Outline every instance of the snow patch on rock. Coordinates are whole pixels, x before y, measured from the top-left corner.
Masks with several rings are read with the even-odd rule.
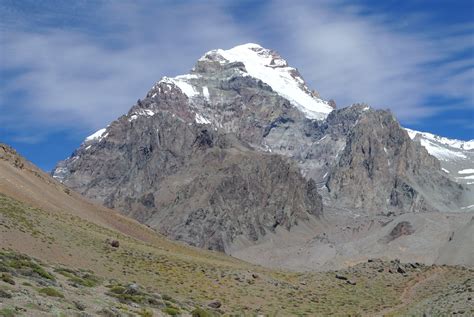
[[[474,169],[464,169],[459,171],[458,170],[458,174],[474,174]]]
[[[97,131],[91,135],[85,138],[84,142],[88,142],[97,140],[98,141],[99,141],[108,135],[105,134],[106,130],[106,128],[104,128]]]
[[[188,98],[190,98],[194,97],[199,94],[195,88],[194,87],[194,86],[189,83],[189,79],[196,78],[198,77],[195,75],[182,75],[174,78],[164,77],[162,78],[160,82],[169,84],[174,85],[180,89]]]
[[[457,179],[470,180],[474,180],[474,175],[469,175],[467,176],[457,177]]]
[[[211,124],[211,121],[206,118],[200,114],[196,113],[195,118],[196,122],[200,124]]]
[[[202,90],[203,91],[203,95],[208,101],[210,98],[209,90],[207,86],[204,86]]]
[[[135,120],[140,116],[150,117],[156,114],[155,113],[155,112],[149,109],[138,109],[138,110],[133,112],[128,120],[130,122],[131,122]]]

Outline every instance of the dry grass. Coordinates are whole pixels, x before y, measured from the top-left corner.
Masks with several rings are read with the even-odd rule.
[[[28,206],[4,195],[0,195],[0,247],[25,253],[51,263],[60,264],[66,267],[56,269],[55,275],[89,288],[94,288],[104,279],[114,279],[117,286],[135,282],[141,285],[150,293],[156,292],[171,300],[194,303],[186,309],[205,306],[212,300],[222,301],[221,313],[251,314],[262,313],[279,316],[296,315],[323,315],[332,314],[367,315],[400,304],[404,288],[419,274],[430,274],[431,268],[425,267],[407,276],[400,274],[378,273],[375,269],[363,265],[344,272],[356,280],[357,285],[351,285],[334,277],[334,273],[294,273],[264,269],[217,253],[197,250],[168,241],[158,236],[149,242],[145,242],[93,223],[74,215],[49,212]],[[442,274],[438,279],[454,280],[456,276],[462,279],[467,274],[453,269],[453,273]],[[442,292],[442,288],[432,290],[422,289],[417,295],[420,300],[436,291]],[[120,248],[114,248],[105,242],[109,238],[120,240]],[[168,313],[184,308],[169,305]],[[77,269],[88,270],[93,272],[74,273]],[[147,297],[129,298],[139,302]],[[127,302],[126,296],[114,296]],[[45,271],[43,275],[47,277],[49,273]]]

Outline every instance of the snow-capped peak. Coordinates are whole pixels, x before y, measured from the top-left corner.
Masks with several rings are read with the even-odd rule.
[[[328,102],[321,99],[307,87],[304,80],[296,69],[289,66],[287,62],[276,52],[262,47],[258,44],[248,43],[225,50],[219,49],[207,52],[204,56],[200,58],[200,61],[217,61],[222,64],[234,62],[242,62],[248,75],[258,79],[269,85],[276,93],[288,100],[301,111],[310,119],[324,119],[333,109]]]

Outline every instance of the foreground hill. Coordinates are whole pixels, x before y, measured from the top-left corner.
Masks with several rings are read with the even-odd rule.
[[[17,155],[11,148],[1,144],[0,152],[0,316],[100,315],[105,316],[156,316],[177,314],[203,316],[226,314],[271,314],[279,316],[302,315],[356,314],[373,315],[388,313],[395,315],[418,314],[425,312],[438,315],[455,312],[462,316],[473,313],[469,290],[473,287],[472,270],[459,267],[439,266],[427,266],[417,263],[406,264],[373,260],[339,272],[313,273],[295,273],[258,267],[215,252],[200,250],[168,241],[141,224],[87,201],[54,180]]]

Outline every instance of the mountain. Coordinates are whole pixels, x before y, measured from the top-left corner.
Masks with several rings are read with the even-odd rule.
[[[407,213],[466,211],[474,195],[467,184],[462,184],[442,170],[439,160],[433,156],[399,124],[390,111],[373,109],[363,103],[340,109],[334,109],[334,103],[325,101],[315,92],[310,90],[299,72],[293,68],[277,53],[255,44],[246,44],[227,50],[213,50],[203,55],[188,75],[162,79],[124,115],[86,139],[71,157],[59,163],[52,173],[55,178],[87,197],[130,216],[172,238],[197,246],[234,253],[260,243],[271,237],[302,230],[305,236],[322,234],[325,227],[334,228],[338,222],[352,224],[355,217],[381,224]],[[447,229],[431,248],[437,251],[449,233]],[[456,230],[464,218],[454,215]],[[364,240],[372,231],[353,237]],[[428,255],[424,260],[431,263],[436,259]],[[361,250],[356,253],[362,256],[365,251]]]
[[[148,228],[109,209],[95,204],[56,181],[19,155],[7,145],[0,145],[0,316],[49,316],[54,315],[89,316],[167,316],[171,315],[200,316],[279,314],[287,316],[300,315],[367,314],[418,315],[428,311],[439,316],[455,312],[462,316],[472,312],[468,298],[472,282],[472,270],[454,266],[427,266],[412,262],[370,260],[347,269],[337,271],[296,273],[283,270],[275,270],[253,265],[222,254],[191,247],[168,240]],[[407,298],[405,293],[416,294]],[[274,231],[287,230],[277,227]]]
[[[419,143],[426,148],[429,153],[434,156],[440,161],[443,171],[451,177],[455,181],[471,188],[474,183],[474,140],[466,141],[445,138],[425,132],[422,132],[406,129],[412,139]]]

